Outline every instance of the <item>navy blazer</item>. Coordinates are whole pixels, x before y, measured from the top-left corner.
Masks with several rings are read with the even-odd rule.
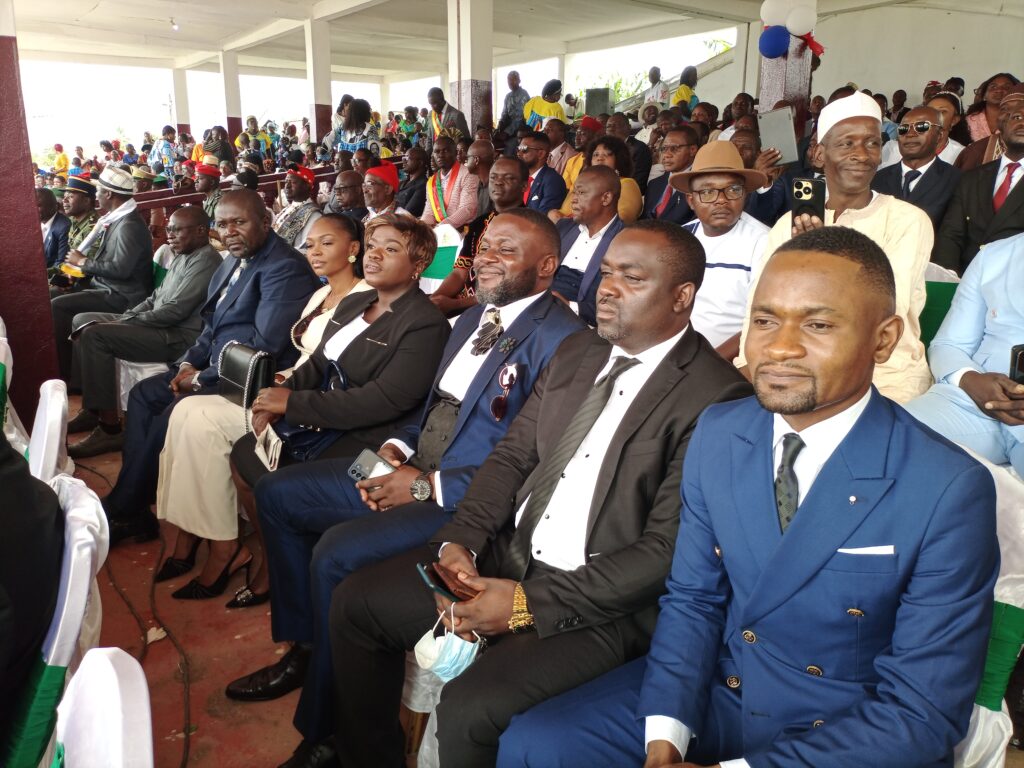
[[[68,236],[71,224],[69,218],[62,213],[57,212],[44,241],[44,255],[47,268],[56,266],[63,262],[69,250]]]
[[[440,464],[441,499],[446,510],[453,511],[462,498],[476,471],[506,432],[532,391],[535,381],[566,337],[587,327],[562,301],[545,292],[526,308],[505,331],[486,357],[463,398],[458,418]],[[478,305],[464,312],[457,321],[445,349],[419,424],[409,427],[396,437],[415,450],[430,410],[438,398],[438,388],[446,370],[466,342],[477,333],[484,306]],[[499,422],[490,413],[491,400],[504,393],[497,376],[505,365],[515,365],[517,378],[507,397],[507,413]]]
[[[276,233],[270,232],[264,245],[252,256],[222,302],[218,300],[240,260],[229,254],[211,279],[206,302],[200,311],[203,322],[203,330],[193,346],[177,362],[185,362],[200,370],[199,382],[204,385],[214,384],[219,376],[217,365],[222,348],[229,341],[234,340],[272,354],[278,369],[293,365],[299,354],[291,339],[291,328],[311,295],[321,284],[304,256],[282,240]]]
[[[660,216],[656,215],[656,209],[661,201],[669,181],[670,173],[667,172],[650,181],[647,188],[643,211],[641,215],[641,219],[657,219],[682,225],[692,221],[696,216],[688,204],[684,193],[674,190],[664,211]]]
[[[670,716],[689,726],[698,737],[687,758],[704,765],[742,756],[754,767],[859,765],[952,766],[952,751],[966,733],[985,660],[999,560],[995,514],[995,488],[989,471],[874,390],[866,409],[822,468],[783,537],[779,524],[773,484],[773,416],[752,398],[708,407],[695,429],[684,463],[681,518],[674,559],[650,651],[637,714]]]
[[[902,199],[924,210],[931,220],[934,229],[938,230],[961,176],[961,171],[937,157],[932,164],[911,190],[909,197],[904,198],[902,194],[903,176],[902,162],[896,163],[886,167],[876,174],[871,184],[872,190]]]
[[[757,191],[748,194],[743,210],[768,227],[773,227],[782,216],[791,209],[789,193],[794,176],[789,173],[783,173],[772,185],[770,189],[762,194]]]
[[[577,302],[579,306],[579,316],[590,326],[596,325],[596,296],[600,281],[600,267],[602,259],[614,237],[625,227],[622,221],[616,216],[609,225],[584,273],[578,292],[575,297],[565,296],[568,300]],[[564,259],[580,235],[579,225],[571,218],[563,218],[556,224],[561,240],[560,264]]]
[[[530,187],[528,196],[527,207],[547,214],[550,210],[561,208],[567,193],[565,182],[561,175],[549,166],[545,165],[538,172]]]

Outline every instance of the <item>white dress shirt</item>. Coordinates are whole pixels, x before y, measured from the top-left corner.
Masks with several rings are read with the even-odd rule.
[[[1013,162],[1005,153],[1000,159],[1000,164],[993,190],[993,196],[1004,182],[1008,172],[1008,165],[1015,162],[1019,164],[1013,175],[1010,182],[1010,193],[1016,187],[1022,177],[1024,177],[1024,158]]]
[[[567,465],[532,536],[530,553],[534,559],[556,568],[569,571],[586,564],[589,557],[600,553],[586,553],[586,534],[594,491],[610,444],[624,416],[657,367],[687,331],[688,326],[676,335],[636,355],[630,355],[618,346],[613,347],[608,361],[595,379],[595,383],[610,370],[617,356],[633,357],[641,363],[621,372],[615,383],[615,389],[597,420]],[[517,512],[516,521],[517,526],[529,501],[526,497]]]
[[[54,222],[57,214],[56,211],[47,221],[41,223],[41,228],[43,240],[45,241]]]
[[[528,306],[540,299],[536,293],[501,307],[496,307],[491,304],[486,305],[475,330],[452,359],[439,381],[438,388],[461,402],[465,397],[470,386],[489,354],[479,355],[472,355],[473,344],[480,329],[487,322],[487,314],[489,310],[497,308],[500,313],[501,324],[505,333]],[[436,504],[443,506],[441,471],[434,471],[433,481]],[[399,448],[407,461],[415,455],[415,451],[403,441],[390,438],[387,442]]]
[[[561,265],[584,274],[587,269],[605,233],[617,217],[613,216],[611,220],[593,235],[589,235],[589,228],[583,224],[579,225],[580,235],[566,254]]]
[[[775,413],[773,419],[773,473],[767,480],[773,487],[781,460],[783,438],[789,433],[798,433],[805,444],[795,459],[793,468],[797,479],[799,496],[797,515],[801,504],[809,492],[821,469],[849,433],[868,405],[872,393],[870,389],[854,404],[841,412],[801,431],[796,430],[786,422],[785,417]],[[657,740],[668,740],[684,756],[692,734],[689,727],[672,717],[658,715],[645,718],[645,745]],[[721,768],[751,768],[744,758],[721,761]]]
[[[932,158],[929,162],[917,169],[920,175],[911,182],[909,186],[909,193],[914,190],[925,174],[934,163],[936,158]],[[901,164],[901,180],[900,184],[901,190],[905,181],[907,173],[915,169],[912,169],[903,162]]]

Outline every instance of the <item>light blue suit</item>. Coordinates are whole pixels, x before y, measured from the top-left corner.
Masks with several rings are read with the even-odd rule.
[[[1024,343],[1024,233],[986,245],[970,263],[956,292],[950,309],[928,350],[929,362],[936,384],[925,393],[905,405],[906,409],[919,420],[954,442],[966,446],[996,464],[1011,463],[1017,472],[1024,475],[1024,426],[1008,426],[990,417],[979,408],[964,390],[949,381],[952,375],[965,367],[978,372],[1009,373],[1011,347]]]
[[[772,416],[752,398],[708,407],[694,431],[684,464],[682,517],[672,567],[649,655],[516,718],[502,738],[499,768],[593,765],[640,766],[644,755],[644,718],[651,715],[672,716],[696,734],[686,758],[703,765],[743,756],[753,768],[804,766],[899,768],[951,766],[953,749],[966,733],[983,666],[991,617],[992,591],[998,568],[994,487],[988,471],[874,391],[865,411],[821,470],[783,537],[773,495]],[[892,546],[892,554],[841,551]]]

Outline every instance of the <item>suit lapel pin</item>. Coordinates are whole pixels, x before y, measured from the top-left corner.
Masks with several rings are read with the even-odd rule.
[[[854,505],[857,501],[857,497],[852,495],[849,498],[849,503],[850,505]]]
[[[516,345],[518,343],[516,339],[511,337],[504,337],[499,343],[499,350],[503,353],[509,353]]]

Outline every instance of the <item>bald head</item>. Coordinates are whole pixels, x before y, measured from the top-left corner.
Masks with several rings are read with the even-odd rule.
[[[579,177],[584,178],[600,193],[612,193],[617,200],[621,190],[621,182],[619,176],[614,170],[607,166],[603,165],[592,165],[581,170]]]
[[[466,165],[470,170],[484,174],[488,173],[495,160],[495,151],[493,145],[490,141],[479,140],[474,142],[468,147]]]
[[[271,215],[259,194],[255,190],[243,189],[224,191],[216,211],[216,226],[220,240],[232,256],[241,259],[249,258],[263,246],[271,229]]]

